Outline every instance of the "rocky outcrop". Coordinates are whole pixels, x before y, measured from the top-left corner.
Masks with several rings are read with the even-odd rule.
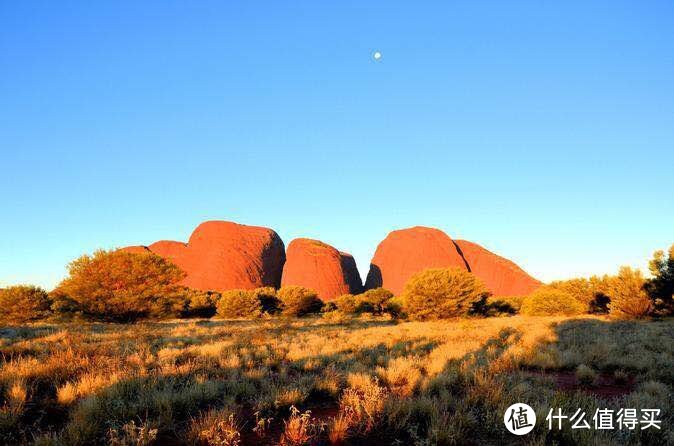
[[[425,269],[434,268],[454,267],[468,269],[466,263],[457,250],[451,238],[439,229],[418,226],[405,229],[393,231],[379,244],[371,263],[365,286],[366,289],[384,287],[397,295],[402,291],[407,280],[416,273]]]
[[[282,286],[297,285],[315,290],[320,298],[327,301],[343,294],[359,292],[360,288],[359,284],[360,280],[354,260],[349,254],[342,253],[333,247],[320,241],[304,238],[299,238],[294,240],[288,245],[281,283]]]
[[[150,251],[148,247],[141,245],[133,245],[135,246],[130,246],[119,249],[122,251],[131,253],[136,254],[142,254],[149,253]]]
[[[470,271],[480,278],[494,296],[506,296],[525,295],[530,293],[541,286],[541,282],[533,278],[517,265],[511,261],[495,254],[475,243],[463,240],[456,240],[456,245],[469,266]]]
[[[148,250],[172,261],[187,274],[182,285],[205,291],[222,291],[230,289],[251,289],[264,286],[279,287],[285,256],[284,244],[275,231],[267,228],[243,225],[224,221],[208,221],[198,226],[192,234],[187,244],[174,241],[159,241],[147,247],[128,247],[123,249],[130,252],[141,252]]]
[[[320,241],[302,238],[293,240],[288,247],[287,260],[283,242],[272,229],[221,221],[209,221],[197,226],[187,243],[164,240],[145,246],[130,246],[122,249],[128,252],[143,253],[152,252],[172,261],[186,273],[185,286],[206,291],[222,291],[230,289],[249,289],[266,286],[297,285],[315,289],[323,300],[330,300],[342,294],[362,292],[363,287],[354,257]],[[405,284],[412,275],[425,269],[454,267],[468,270],[480,278],[494,296],[503,296],[528,294],[540,286],[540,282],[529,275],[513,262],[497,255],[474,243],[463,240],[453,240],[441,230],[419,226],[391,232],[378,246],[372,260],[364,289],[384,287],[396,294],[402,293]]]
[[[187,250],[187,244],[181,242],[173,241],[163,240],[151,244],[147,248],[154,253],[170,260],[179,260],[186,254]]]
[[[415,227],[391,232],[379,245],[371,262],[371,266],[365,285],[366,290],[382,286],[397,294],[401,293],[407,280],[414,274],[428,268],[439,268],[456,267],[468,270],[481,279],[489,291],[495,296],[503,296],[528,294],[540,286],[540,282],[529,275],[513,262],[489,251],[474,243],[462,240],[454,241],[442,231],[434,228]]]
[[[354,258],[351,254],[340,251],[341,261],[343,272],[344,270],[345,277],[350,289],[350,294],[359,294],[363,292],[363,283]]]

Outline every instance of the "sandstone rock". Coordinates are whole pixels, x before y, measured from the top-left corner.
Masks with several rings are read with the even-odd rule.
[[[363,292],[363,285],[361,277],[356,264],[355,260],[351,254],[344,252],[340,252],[342,268],[344,272],[346,281],[348,283],[350,290],[350,294],[359,294]]]
[[[208,221],[198,226],[192,234],[187,244],[175,241],[159,241],[148,246],[130,246],[122,249],[128,252],[153,252],[173,262],[185,272],[187,277],[181,283],[188,287],[205,291],[222,291],[232,289],[251,289],[266,286],[279,287],[285,256],[284,244],[278,235],[271,229],[222,221]]]
[[[301,286],[315,290],[320,298],[327,301],[343,294],[348,294],[360,288],[356,283],[357,270],[353,259],[350,255],[341,253],[333,247],[320,241],[303,238],[299,238],[292,241],[288,246],[281,284],[282,286],[293,285]]]
[[[181,265],[187,274],[184,285],[201,290],[221,291],[231,289],[250,289],[266,286],[279,287],[285,256],[284,244],[275,231],[267,228],[243,225],[231,222],[219,221],[209,221],[201,224],[194,230],[188,242],[186,252],[179,256]]]
[[[150,251],[148,247],[141,245],[136,245],[132,246],[129,246],[121,248],[120,247],[120,251],[132,253],[136,254],[140,254],[149,253]]]
[[[187,245],[182,242],[163,240],[151,244],[147,248],[154,253],[163,257],[171,260],[175,260],[180,258],[186,254],[187,250]]]
[[[539,281],[530,276],[515,263],[507,259],[493,253],[475,243],[463,240],[455,240],[460,252],[467,263],[470,271],[481,279],[494,296],[504,296],[525,295],[531,293],[541,285]]]
[[[401,293],[407,280],[416,273],[429,268],[442,268],[453,267],[468,269],[466,263],[457,250],[451,238],[439,229],[418,226],[405,229],[393,231],[379,244],[371,263],[370,270],[366,280],[365,289],[384,287],[397,295]]]

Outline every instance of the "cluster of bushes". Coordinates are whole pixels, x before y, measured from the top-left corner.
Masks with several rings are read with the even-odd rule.
[[[424,271],[411,278],[401,296],[403,314],[411,319],[437,319],[470,314],[493,315],[502,314],[551,315],[608,314],[615,319],[630,319],[674,314],[673,296],[674,292],[674,245],[666,255],[663,251],[657,251],[649,265],[652,278],[646,279],[640,271],[627,267],[621,267],[617,275],[556,281],[541,287],[529,295],[493,298],[489,298],[482,283],[470,273],[457,269],[433,269]]]
[[[335,305],[333,309],[347,315],[357,315],[366,313],[381,316],[379,315],[389,314],[395,318],[399,315],[401,307],[400,303],[395,299],[393,293],[383,288],[375,288],[356,295],[348,294],[340,296],[329,304]],[[330,306],[325,310],[331,310]]]
[[[267,315],[279,315],[294,317],[299,317],[320,312],[324,305],[314,290],[298,286],[286,286],[277,290],[272,287],[265,287],[252,290],[230,290],[222,293],[216,304],[217,315],[224,318],[255,318]]]
[[[668,259],[658,253],[651,265],[652,278],[646,279],[640,271],[629,267],[621,267],[617,275],[600,277],[594,276],[588,279],[580,278],[553,282],[540,288],[530,295],[510,298],[501,298],[491,301],[491,305],[506,312],[513,313],[517,312],[528,315],[549,315],[606,314],[617,319],[635,319],[653,316],[666,316],[674,314],[672,303],[672,289],[674,281],[674,256],[671,249]]]
[[[129,321],[141,318],[196,317],[251,318],[276,315],[296,317],[323,312],[336,312],[346,315],[369,314],[408,318],[414,320],[440,319],[473,314],[485,315],[522,313],[528,315],[573,315],[587,313],[607,313],[616,318],[639,318],[654,315],[673,315],[674,271],[674,245],[666,255],[661,251],[656,252],[650,266],[652,278],[646,280],[639,270],[622,267],[617,275],[553,282],[540,288],[528,296],[491,298],[484,284],[472,273],[459,269],[430,269],[417,273],[407,283],[402,294],[396,298],[389,290],[378,288],[356,295],[344,295],[325,305],[314,291],[298,286],[286,286],[278,290],[268,287],[251,290],[232,290],[221,293],[191,290],[179,285],[185,274],[174,264],[152,253],[137,254],[120,251],[97,251],[91,256],[85,255],[69,264],[67,277],[50,294],[38,287],[23,285],[0,289],[0,321],[24,323],[55,315],[64,316],[78,316],[100,320]]]
[[[284,287],[278,290],[268,287],[251,290],[232,290],[221,293],[192,290],[179,285],[185,274],[176,266],[164,258],[148,252],[142,254],[119,251],[108,251],[100,250],[91,255],[84,255],[68,265],[68,276],[50,294],[38,287],[26,285],[13,286],[0,290],[0,322],[25,323],[54,316],[61,317],[79,317],[96,320],[129,321],[145,318],[190,317],[210,317],[216,315],[226,318],[243,317],[247,318],[278,314],[297,317],[322,311],[323,304],[314,291],[298,286]]]
[[[668,303],[663,299],[656,298],[649,290],[653,283],[659,281],[661,276],[656,276],[652,279],[646,279],[640,271],[627,267],[621,267],[617,275],[613,276],[593,277],[589,279],[573,279],[566,281],[557,281],[542,287],[531,295],[524,298],[520,312],[529,315],[568,315],[588,313],[593,314],[609,314],[612,318],[621,319],[635,319],[651,316],[672,314],[671,295]]]

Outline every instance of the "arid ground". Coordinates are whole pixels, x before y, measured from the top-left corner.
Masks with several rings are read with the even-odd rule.
[[[72,444],[420,444],[673,444],[672,392],[674,384],[674,320],[614,322],[598,316],[565,317],[517,317],[477,318],[427,322],[401,322],[372,318],[321,318],[256,320],[183,320],[130,324],[87,323],[47,324],[5,327],[0,332],[2,407],[0,414],[0,434],[3,443]],[[595,409],[660,408],[661,429],[627,430],[570,429],[568,422],[562,429],[549,429],[545,419],[551,407],[570,415],[583,408],[591,425]],[[519,438],[507,432],[502,421],[506,407],[520,401],[536,409],[538,424],[532,433]]]

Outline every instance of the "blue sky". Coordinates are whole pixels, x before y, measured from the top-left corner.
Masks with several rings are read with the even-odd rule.
[[[102,246],[108,248],[165,239],[186,240],[197,223],[212,218],[273,227],[286,242],[301,236],[318,238],[354,255],[364,277],[376,245],[390,230],[415,225],[437,226],[453,237],[469,239],[510,258],[542,280],[612,272],[621,264],[643,266],[652,251],[674,243],[674,5],[670,2],[492,2],[308,2],[209,1],[103,2],[1,1],[0,10],[0,285],[29,282],[52,288],[64,275],[66,262]],[[379,62],[371,57],[377,49],[384,55]]]

